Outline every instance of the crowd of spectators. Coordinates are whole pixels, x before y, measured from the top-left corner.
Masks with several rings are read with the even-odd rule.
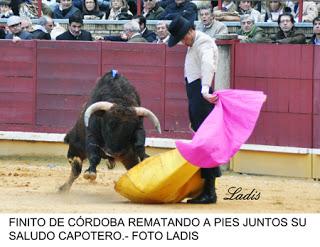
[[[7,18],[7,25],[5,29],[0,29],[0,38],[11,39],[15,42],[22,39],[93,40],[101,40],[131,42],[144,42],[165,43],[168,37],[167,20],[171,20],[181,15],[191,23],[199,19],[199,23],[196,28],[214,38],[218,35],[228,34],[228,29],[223,22],[230,21],[240,22],[240,29],[236,32],[241,43],[306,43],[306,38],[304,34],[297,31],[294,24],[298,19],[299,8],[298,0],[284,1],[286,0],[246,1],[223,0],[221,10],[217,6],[217,1],[206,1],[212,4],[198,7],[192,0],[142,0],[141,15],[137,17],[137,7],[136,0],[42,0],[41,7],[41,17],[38,19],[39,9],[38,0],[0,0],[0,18]],[[93,37],[90,32],[83,30],[83,20],[129,20],[123,27],[123,32],[116,35],[102,37],[98,36]],[[320,4],[313,1],[303,1],[302,22],[313,22],[314,32],[310,43],[319,44],[319,15]],[[279,27],[279,32],[269,36],[255,24],[261,22],[277,22]],[[155,32],[148,30],[147,25],[147,20],[159,20]],[[55,19],[69,19],[69,24],[66,30],[53,21]],[[36,19],[32,25],[31,19]]]

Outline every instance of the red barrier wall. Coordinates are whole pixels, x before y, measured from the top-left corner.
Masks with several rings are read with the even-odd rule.
[[[28,41],[15,44],[9,41],[0,41],[0,130],[12,130],[63,133],[73,125],[97,78],[110,69],[116,69],[127,77],[136,87],[140,94],[143,105],[156,113],[160,120],[163,131],[161,137],[182,138],[191,138],[188,126],[187,104],[183,75],[183,64],[186,48],[179,46],[170,49],[163,45],[95,42],[78,42]],[[232,47],[233,74],[231,80],[234,88],[260,90],[267,94],[268,98],[256,128],[248,143],[271,145],[308,147],[320,147],[320,109],[319,105],[320,91],[320,68],[315,65],[320,63],[320,48],[306,45],[239,44]],[[148,121],[146,121],[148,136],[159,136]]]
[[[286,146],[313,147],[313,68],[315,63],[313,63],[314,51],[314,46],[301,45],[245,44],[237,44],[235,48],[235,88],[261,90],[265,92],[268,97],[255,131],[249,140],[249,143]]]

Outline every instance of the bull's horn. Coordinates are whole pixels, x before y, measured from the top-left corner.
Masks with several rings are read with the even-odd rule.
[[[154,113],[147,109],[143,107],[135,107],[135,110],[138,116],[148,117],[151,122],[153,123],[156,129],[160,134],[161,132],[161,130],[160,123],[158,119]]]
[[[88,127],[90,117],[92,114],[93,113],[99,110],[101,110],[108,111],[113,105],[114,104],[107,101],[99,101],[101,102],[97,102],[89,106],[86,110],[84,114],[84,122],[86,127]]]

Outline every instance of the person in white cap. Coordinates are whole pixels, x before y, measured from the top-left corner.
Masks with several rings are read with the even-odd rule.
[[[21,26],[21,18],[18,16],[10,16],[7,21],[7,25],[10,31],[11,32],[6,35],[6,39],[12,39],[15,43],[15,41],[24,40],[30,40],[32,39],[32,35],[28,32],[23,30]]]
[[[167,46],[172,47],[180,42],[189,48],[188,49],[185,60],[184,71],[188,101],[189,115],[192,131],[197,131],[199,127],[212,110],[215,104],[218,99],[217,96],[213,95],[211,86],[214,75],[217,69],[218,55],[218,49],[213,39],[208,35],[200,31],[195,30],[194,24],[182,16],[180,16],[172,21],[169,26],[170,37]],[[197,204],[203,204],[216,203],[217,199],[215,188],[215,178],[221,176],[221,171],[219,167],[213,168],[201,168],[201,176],[204,180],[204,185],[202,193],[198,196],[187,201],[188,203]]]

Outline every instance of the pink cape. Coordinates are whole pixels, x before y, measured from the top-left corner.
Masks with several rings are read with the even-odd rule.
[[[251,134],[254,128],[264,101],[266,100],[266,95],[258,91],[236,90],[221,90],[214,93],[220,97],[215,107],[202,124],[193,137],[191,143],[187,143],[180,141],[176,141],[176,147],[184,158],[193,165],[203,168],[209,168],[218,166],[229,161],[232,156],[238,151],[243,143],[245,143]]]

